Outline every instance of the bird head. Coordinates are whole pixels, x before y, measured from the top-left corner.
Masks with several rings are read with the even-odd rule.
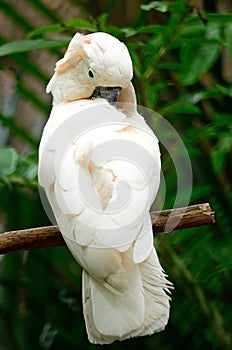
[[[106,99],[111,103],[115,103],[119,100],[126,102],[135,102],[135,97],[133,88],[131,81],[133,74],[132,62],[128,50],[124,44],[114,37],[108,34],[101,32],[98,32],[86,35],[82,35],[78,33],[73,37],[63,58],[56,63],[55,72],[48,85],[46,91],[52,93],[54,100],[54,104],[79,100],[101,97]],[[125,98],[130,100],[125,101]]]

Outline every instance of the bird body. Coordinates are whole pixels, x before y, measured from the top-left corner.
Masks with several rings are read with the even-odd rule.
[[[132,64],[126,46],[110,35],[103,33],[94,33],[83,36],[76,34],[72,40],[64,57],[57,63],[54,75],[48,85],[47,91],[53,93],[54,103],[50,117],[44,129],[39,150],[39,183],[44,188],[60,230],[71,252],[83,269],[82,291],[84,316],[89,340],[93,343],[108,344],[114,341],[149,334],[163,330],[168,322],[169,314],[169,300],[168,289],[171,285],[161,267],[153,243],[153,235],[149,209],[156,196],[159,187],[160,171],[160,153],[157,138],[136,109],[136,100],[132,83]]]

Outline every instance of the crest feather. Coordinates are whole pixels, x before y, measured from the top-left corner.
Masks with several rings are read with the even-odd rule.
[[[66,52],[65,53],[64,57],[56,63],[55,71],[59,74],[63,74],[69,70],[72,67],[76,66],[83,58],[88,57],[86,51],[85,53],[84,45],[85,41],[84,36],[79,33],[77,33],[73,38],[70,43]]]

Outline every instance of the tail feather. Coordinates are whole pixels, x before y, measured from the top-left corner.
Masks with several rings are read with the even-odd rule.
[[[172,283],[167,280],[166,275],[163,270],[159,262],[157,254],[154,248],[149,256],[143,263],[139,264],[139,266],[142,282],[144,297],[145,309],[144,318],[142,323],[139,328],[121,338],[120,340],[126,339],[130,337],[136,337],[154,334],[163,330],[167,324],[169,318],[170,304],[171,299],[169,295],[170,291],[173,287]]]
[[[144,300],[143,291],[139,269],[137,265],[133,263],[131,249],[127,252],[122,254],[122,261],[128,277],[128,289],[121,294],[115,293],[104,285],[101,281],[97,281],[84,271],[83,274],[83,308],[86,326],[89,339],[92,343],[108,344],[113,342],[115,340],[122,340],[127,333],[130,338],[130,333],[138,328],[143,321],[144,315]]]
[[[142,282],[144,291],[145,305],[145,315],[144,319],[143,324],[138,331],[136,336],[152,335],[151,334],[162,331],[167,324],[169,318],[170,306],[170,289],[173,288],[172,283],[167,280],[166,275],[163,271],[158,259],[157,254],[154,247],[148,259],[143,262],[140,266],[140,271],[142,278]]]
[[[91,284],[90,280],[91,278],[89,274],[83,270],[82,281],[82,290],[83,310],[84,318],[89,341],[94,344],[108,344],[112,343],[115,339],[114,337],[107,336],[102,334],[96,329],[95,324],[93,320],[92,299],[91,288]]]
[[[124,340],[128,338],[153,334],[164,329],[168,321],[170,305],[169,306],[170,297],[167,292],[173,286],[167,279],[159,262],[155,249],[153,249],[148,258],[142,264],[134,264],[131,258],[131,253],[122,253],[123,259],[123,265],[126,269],[128,277],[128,290],[121,295],[117,295],[83,271],[83,308],[87,331],[90,342],[101,344],[109,344],[116,340]]]

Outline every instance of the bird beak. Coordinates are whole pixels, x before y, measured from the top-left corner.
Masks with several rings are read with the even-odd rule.
[[[106,99],[110,104],[115,105],[118,101],[119,96],[121,89],[121,87],[111,87],[101,86],[97,86],[94,90],[93,94],[92,94],[91,98],[95,98],[100,97]]]

